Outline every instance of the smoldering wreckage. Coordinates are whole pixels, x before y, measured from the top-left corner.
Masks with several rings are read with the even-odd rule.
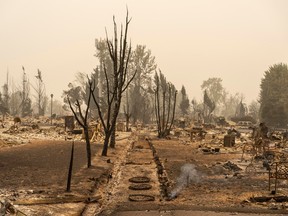
[[[25,181],[25,175],[17,176],[20,187],[13,189],[1,179],[0,198],[1,202],[0,215],[118,215],[115,213],[126,210],[177,209],[195,209],[220,211],[282,213],[288,213],[288,166],[287,157],[288,151],[286,131],[272,130],[263,124],[253,126],[233,125],[189,124],[183,123],[174,126],[169,136],[165,139],[158,139],[156,125],[139,125],[131,126],[131,131],[126,132],[123,123],[119,123],[117,129],[117,146],[108,157],[100,157],[99,151],[94,153],[93,162],[97,166],[93,171],[84,175],[80,174],[86,167],[79,168],[73,175],[82,178],[74,183],[72,178],[72,191],[68,196],[61,183],[52,188],[47,185],[40,187],[30,179],[31,185],[21,186],[21,182]],[[16,147],[22,147],[24,152],[25,146],[38,140],[47,142],[62,141],[68,142],[75,141],[84,142],[81,130],[73,126],[74,118],[65,118],[53,119],[52,125],[49,118],[31,118],[19,119],[8,117],[1,122],[0,137],[0,152],[11,151]],[[100,145],[104,139],[100,128],[94,121],[94,127],[91,131],[91,141]],[[0,156],[0,168],[6,166]],[[53,174],[49,177],[57,179],[57,173]],[[61,161],[67,166],[69,161]],[[9,175],[1,172],[1,177]],[[80,188],[82,183],[88,188]],[[41,166],[36,170],[41,173]],[[17,160],[16,154],[13,160]]]

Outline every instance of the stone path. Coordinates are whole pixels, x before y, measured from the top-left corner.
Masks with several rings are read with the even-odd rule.
[[[115,209],[120,206],[124,205],[137,204],[137,202],[145,203],[153,202],[153,203],[161,201],[160,186],[157,173],[157,167],[154,161],[153,154],[148,142],[144,137],[138,136],[138,140],[127,144],[126,149],[126,153],[114,166],[111,180],[108,184],[105,191],[101,193],[102,199],[101,207],[96,211],[96,215],[108,215],[112,214]],[[149,182],[143,183],[138,183],[132,182],[134,178],[137,182],[137,179],[144,180],[149,178]],[[139,190],[129,189],[131,186],[138,189],[145,186],[151,186],[150,189],[143,190]],[[148,201],[142,200],[148,198],[153,198],[153,201]],[[129,196],[138,200],[136,202],[129,199]],[[134,196],[139,195],[141,196]]]

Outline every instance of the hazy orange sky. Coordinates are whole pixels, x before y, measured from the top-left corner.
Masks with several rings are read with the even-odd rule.
[[[32,84],[36,82],[35,77],[38,67],[42,72],[47,94],[53,93],[60,100],[63,89],[67,89],[68,83],[75,80],[75,73],[80,72],[90,73],[98,63],[97,59],[93,56],[95,52],[95,38],[105,38],[105,26],[111,37],[113,32],[112,16],[116,15],[116,20],[119,25],[125,21],[126,5],[132,18],[129,32],[129,37],[134,48],[138,44],[147,46],[155,57],[158,66],[166,76],[168,80],[173,82],[178,89],[185,86],[190,99],[195,98],[202,101],[201,83],[211,77],[219,77],[223,79],[223,86],[231,93],[243,93],[247,103],[258,98],[260,82],[264,72],[272,65],[280,62],[288,63],[288,0],[180,0],[176,1],[152,0],[141,1],[131,0],[87,0],[83,1],[69,0],[51,0],[47,1],[31,0],[0,0],[0,72],[1,78],[0,83],[1,87],[6,80],[7,69],[12,80],[20,87],[23,64]]]

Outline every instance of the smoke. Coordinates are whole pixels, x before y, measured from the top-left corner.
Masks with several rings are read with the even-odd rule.
[[[201,176],[199,172],[195,169],[195,165],[193,164],[186,164],[181,167],[181,171],[180,175],[177,179],[177,183],[175,188],[171,192],[169,197],[172,199],[173,199],[186,187],[190,184],[192,183],[196,183],[200,182],[201,178]]]

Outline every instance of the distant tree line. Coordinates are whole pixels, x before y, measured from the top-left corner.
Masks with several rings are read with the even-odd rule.
[[[238,93],[234,95],[228,93],[222,85],[222,78],[210,78],[204,81],[201,87],[203,91],[203,102],[198,102],[194,99],[191,101],[193,110],[192,112],[204,115],[203,118],[207,120],[212,113],[216,116],[223,116],[233,121],[248,120],[253,122],[251,123],[263,122],[272,127],[276,127],[287,128],[288,124],[288,71],[287,64],[279,63],[269,67],[267,71],[264,72],[264,77],[261,81],[259,99],[253,101],[247,106],[243,101],[245,100],[244,96]]]
[[[35,76],[36,80],[35,85],[31,83],[28,75],[23,65],[22,67],[22,77],[20,85],[16,84],[9,79],[9,73],[7,72],[6,82],[4,84],[0,92],[0,112],[3,116],[8,115],[23,117],[30,116],[43,116],[48,113],[49,98],[46,93],[46,90],[44,82],[42,78],[42,72],[38,69]],[[54,103],[54,111],[56,111],[60,114],[62,109],[59,101],[55,100]],[[34,91],[32,94],[30,88],[31,86]],[[34,100],[31,99],[33,95]]]
[[[215,123],[215,118],[219,117],[223,117],[229,120],[236,121],[247,119],[255,121],[259,120],[259,110],[260,104],[256,100],[251,102],[248,107],[244,102],[245,98],[241,93],[231,94],[223,87],[221,78],[214,77],[203,81],[201,88],[203,92],[203,101],[198,101],[194,98],[191,102],[192,108],[192,114],[195,118],[200,117],[205,121],[203,122]]]

